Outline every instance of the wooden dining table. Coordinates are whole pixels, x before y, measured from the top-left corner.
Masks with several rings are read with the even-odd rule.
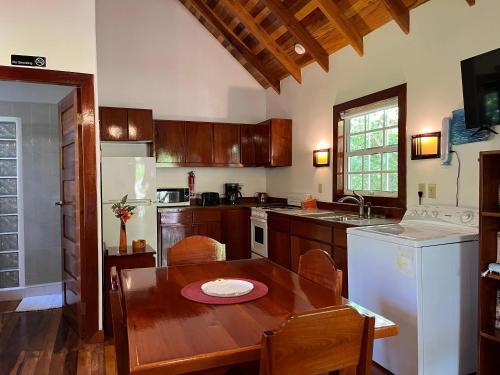
[[[241,260],[191,265],[123,270],[121,276],[127,322],[130,368],[131,374],[175,374],[202,371],[259,360],[262,334],[266,331],[278,329],[290,314],[303,312],[338,304],[331,290],[310,281],[266,259]],[[243,303],[226,305],[209,305],[188,300],[181,295],[181,289],[191,282],[218,278],[243,278],[256,280],[268,285],[268,294],[256,300]],[[351,305],[361,313],[375,317],[375,340],[397,335],[399,327],[394,323],[344,298],[343,304]]]

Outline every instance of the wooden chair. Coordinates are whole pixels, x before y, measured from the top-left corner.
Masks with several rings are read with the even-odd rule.
[[[342,271],[337,268],[331,256],[326,251],[319,249],[314,249],[308,251],[300,257],[299,262],[298,274],[307,279],[334,291],[337,300],[340,305],[342,300]]]
[[[122,291],[119,276],[117,272],[116,267],[112,267],[110,272],[111,282],[111,289],[109,292],[111,311],[115,347],[117,370],[118,375],[122,375],[129,374],[129,362],[128,341],[128,337],[126,323],[126,317],[125,310],[122,298]]]
[[[260,375],[301,375],[306,374],[310,375],[345,369],[349,371],[355,367],[357,375],[367,375],[371,374],[374,334],[375,318],[359,314],[354,308],[347,306],[335,306],[309,312],[292,315],[277,332],[265,332],[262,339],[260,370]]]
[[[167,266],[174,266],[188,264],[206,263],[216,261],[223,261],[226,259],[225,252],[225,245],[209,237],[196,235],[188,237],[180,241],[167,250]]]

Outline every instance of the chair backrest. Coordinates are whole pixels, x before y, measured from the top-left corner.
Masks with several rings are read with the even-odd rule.
[[[196,235],[194,236],[186,237],[167,250],[167,263],[169,266],[176,265],[190,264],[205,263],[217,261],[223,261],[226,259],[225,250],[225,245],[209,237]]]
[[[290,316],[280,329],[275,332],[265,332],[262,339],[260,370],[261,375],[285,375],[319,374],[349,368],[356,368],[356,375],[367,375],[371,374],[374,333],[375,318],[359,314],[354,308],[347,306],[335,306]]]
[[[125,308],[123,303],[121,285],[119,276],[117,272],[116,267],[112,267],[110,272],[111,282],[111,290],[109,291],[111,312],[116,357],[117,371],[118,375],[130,374],[129,367],[128,336],[127,332]]]
[[[298,274],[307,279],[334,291],[336,301],[340,304],[342,301],[342,271],[337,268],[331,256],[326,251],[319,249],[314,249],[308,251],[300,257],[299,262]]]

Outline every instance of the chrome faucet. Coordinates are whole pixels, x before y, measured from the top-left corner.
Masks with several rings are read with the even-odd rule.
[[[349,200],[353,201],[358,204],[359,210],[359,217],[363,218],[364,216],[364,197],[354,191],[353,192],[353,196],[345,196],[339,199],[338,201],[339,203],[343,203]]]

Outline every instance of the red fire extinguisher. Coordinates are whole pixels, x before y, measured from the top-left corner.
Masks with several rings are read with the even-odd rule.
[[[190,171],[189,173],[188,171],[188,181],[189,193],[190,197],[195,197],[195,175],[194,171]]]

